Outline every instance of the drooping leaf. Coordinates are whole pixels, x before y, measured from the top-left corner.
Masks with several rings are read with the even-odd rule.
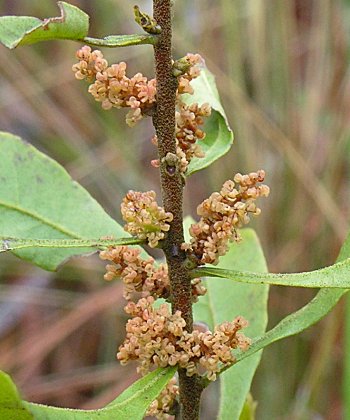
[[[286,317],[273,328],[261,336],[254,339],[252,344],[246,352],[239,352],[236,354],[238,362],[249,357],[270,344],[301,332],[313,325],[329,313],[343,295],[347,293],[350,289],[339,289],[325,288],[320,290],[314,298],[306,305],[297,311]],[[350,234],[349,234],[341,249],[337,262],[344,261],[350,257]]]
[[[249,321],[249,327],[243,331],[249,338],[264,333],[267,323],[267,308],[268,286],[264,285],[259,286],[240,283],[218,281],[218,279],[207,279],[205,283],[208,290],[206,295],[199,300],[194,306],[195,321],[200,321],[208,324],[211,329],[216,325],[225,321],[233,320],[236,316],[241,315]],[[220,398],[218,419],[238,419],[242,411],[256,369],[260,360],[261,352],[252,357],[232,367],[220,376]],[[267,268],[262,250],[258,239],[254,231],[250,229],[242,229],[243,242],[231,244],[229,252],[220,259],[219,267],[235,267],[239,270],[250,266],[253,270],[266,272]]]
[[[77,7],[62,1],[57,2],[60,12],[60,16],[49,18],[42,20],[34,17],[20,16],[6,16],[0,17],[0,42],[4,44],[8,48],[12,49],[20,45],[32,44],[37,42],[49,40],[60,39],[81,40],[87,36],[89,27],[89,16]]]
[[[4,238],[0,237],[0,253],[2,252],[11,251],[28,248],[83,248],[92,247],[98,249],[105,249],[110,246],[133,245],[142,243],[141,239],[135,238],[102,239],[70,239],[72,240],[63,239],[59,240],[55,239],[30,239],[8,238]]]
[[[18,137],[8,133],[0,132],[0,180],[1,184],[0,195],[0,236],[27,239],[84,239],[108,237],[123,237],[127,236],[122,227],[110,217],[85,189],[71,179],[68,173],[58,163],[46,156]],[[83,248],[51,249],[37,248],[25,249],[13,252],[18,256],[48,270],[54,270],[69,257],[94,251],[94,248]]]
[[[12,381],[9,375],[4,372],[0,371],[0,418],[4,420],[16,419],[17,420],[28,420],[34,418],[32,414],[25,408],[21,400],[16,387]]]
[[[209,276],[232,280],[238,282],[257,284],[263,284],[289,286],[298,287],[321,288],[350,288],[350,257],[331,266],[310,272],[280,274],[266,273],[259,273],[244,271],[228,270],[215,267],[201,267],[193,271],[193,277],[204,276]]]
[[[14,419],[25,420],[29,419],[54,420],[111,420],[115,419],[122,420],[142,420],[150,404],[159,394],[173,376],[177,368],[172,367],[170,368],[161,368],[154,371],[137,381],[129,387],[113,401],[102,409],[92,410],[84,410],[59,408],[55,407],[21,401],[15,386],[7,374],[0,372],[0,390],[4,389],[7,393],[4,399],[0,394],[0,414],[6,409],[7,417],[0,417],[2,419]],[[16,417],[21,414],[20,409],[28,417]]]
[[[191,85],[194,89],[194,95],[182,95],[182,99],[186,104],[197,103],[201,105],[208,102],[212,108],[212,115],[209,117],[204,129],[206,137],[198,142],[205,154],[205,158],[195,158],[191,161],[185,176],[188,176],[208,166],[228,152],[233,142],[233,133],[229,126],[225,112],[221,104],[214,77],[208,69],[202,69],[199,77],[191,81]]]

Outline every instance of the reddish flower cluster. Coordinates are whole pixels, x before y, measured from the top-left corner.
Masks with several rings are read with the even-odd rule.
[[[187,65],[187,68],[185,72],[181,72],[180,76],[178,78],[178,94],[182,94],[186,93],[193,94],[194,92],[193,88],[190,84],[191,80],[192,80],[198,77],[200,73],[200,67],[203,66],[204,62],[203,58],[198,54],[188,53],[181,61],[185,61]]]
[[[154,107],[156,100],[156,83],[155,79],[149,80],[140,73],[138,73],[131,78],[126,77],[126,63],[122,62],[108,66],[108,62],[104,59],[101,51],[97,50],[91,51],[90,46],[84,46],[76,54],[79,62],[72,67],[77,79],[85,79],[88,81],[95,81],[89,87],[88,92],[92,94],[96,101],[101,102],[103,108],[106,109],[127,107],[131,109],[127,115],[126,121],[129,126],[133,126],[138,121]]]
[[[120,108],[131,108],[126,117],[126,121],[129,126],[133,126],[145,115],[150,115],[156,103],[156,79],[148,79],[139,73],[130,78],[126,76],[126,63],[122,62],[109,66],[101,51],[97,50],[92,51],[89,46],[84,46],[75,54],[79,61],[72,68],[77,79],[82,80],[84,79],[91,83],[88,90],[92,94],[96,101],[101,102],[103,109]],[[189,82],[200,75],[200,68],[204,62],[200,54],[187,54],[184,58],[180,59],[182,71],[179,70],[178,79],[176,123],[177,154],[179,161],[178,165],[180,172],[185,173],[192,157],[204,157],[204,154],[196,142],[204,138],[206,134],[198,127],[204,123],[203,117],[209,116],[211,111],[209,104],[199,105],[195,103],[189,106],[182,102],[179,95],[186,93],[193,94],[193,89]],[[152,166],[159,166],[159,160],[152,160]],[[157,140],[156,135],[152,141],[156,144]]]
[[[112,247],[108,249],[100,252],[100,259],[111,261],[115,264],[110,264],[105,267],[107,271],[104,278],[109,281],[120,277],[124,283],[124,291],[123,295],[125,299],[130,300],[134,292],[141,292],[143,297],[151,296],[155,298],[161,298],[168,299],[170,292],[170,284],[168,274],[168,269],[166,264],[161,264],[156,266],[153,258],[143,260],[140,256],[141,250],[136,248],[132,248],[126,246]],[[198,297],[206,293],[206,289],[198,278],[192,280],[192,298],[193,302],[197,301]]]
[[[217,264],[220,256],[224,255],[228,249],[228,242],[231,240],[240,241],[240,236],[236,229],[250,222],[250,214],[259,215],[261,211],[255,204],[255,200],[260,197],[268,196],[269,192],[269,187],[265,185],[257,185],[257,183],[264,181],[265,175],[265,171],[261,170],[256,173],[254,172],[247,175],[235,174],[234,181],[230,180],[225,182],[220,192],[214,192],[211,196],[198,206],[197,213],[201,217],[200,221],[190,227],[190,233],[192,237],[190,244],[183,244],[183,248],[193,253],[196,257],[199,264]]]
[[[150,258],[146,260],[140,259],[140,249],[134,248],[130,248],[126,246],[119,246],[100,252],[100,259],[112,261],[115,264],[106,266],[107,271],[104,277],[108,281],[121,277],[124,283],[124,296],[127,300],[131,299],[132,293],[137,292],[142,292],[144,296],[162,297],[167,298],[169,291],[169,279],[166,265],[162,264],[155,268],[154,259]]]
[[[125,364],[132,360],[137,360],[139,364],[138,370],[143,374],[147,373],[152,366],[160,367],[173,366],[177,365],[186,370],[188,376],[198,374],[204,370],[209,380],[214,380],[221,367],[233,364],[236,360],[231,350],[238,348],[246,350],[251,341],[238,331],[245,327],[247,323],[242,317],[238,317],[231,322],[226,322],[215,327],[215,332],[195,330],[191,333],[185,330],[186,323],[178,311],[171,315],[168,304],[162,304],[157,310],[152,306],[155,300],[151,297],[140,299],[137,303],[129,302],[124,310],[133,317],[128,322],[126,328],[127,333],[125,341],[120,347],[117,356],[121,363]]]

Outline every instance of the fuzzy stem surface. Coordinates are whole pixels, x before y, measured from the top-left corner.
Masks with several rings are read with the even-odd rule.
[[[154,47],[157,87],[157,107],[153,117],[153,123],[157,134],[162,196],[164,211],[173,213],[173,220],[167,236],[163,244],[163,249],[167,261],[169,272],[171,291],[172,311],[180,311],[186,322],[186,329],[191,333],[193,326],[193,321],[191,295],[191,279],[190,274],[184,263],[186,256],[181,249],[181,245],[184,241],[183,226],[183,180],[179,171],[173,172],[168,170],[166,159],[168,153],[176,154],[175,125],[175,112],[177,80],[172,73],[172,35],[171,0],[153,0],[153,16],[162,29],[158,41]],[[180,391],[180,413],[182,420],[195,420],[199,418],[199,405],[202,388],[199,376],[188,377],[183,369],[179,369]]]

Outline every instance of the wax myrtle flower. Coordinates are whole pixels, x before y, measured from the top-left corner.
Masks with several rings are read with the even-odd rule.
[[[188,376],[203,373],[210,380],[215,380],[217,374],[223,366],[234,364],[235,360],[232,350],[238,348],[244,350],[249,347],[250,340],[238,331],[247,326],[247,322],[241,317],[237,317],[231,322],[226,322],[215,327],[214,332],[194,330],[190,332],[186,331],[186,322],[181,316],[181,311],[171,314],[168,304],[163,304],[156,308],[152,307],[155,300],[151,297],[140,299],[137,303],[129,302],[124,311],[133,317],[127,322],[125,342],[120,346],[117,356],[121,363],[125,364],[132,360],[137,360],[139,365],[138,370],[143,375],[149,372],[154,367],[178,366],[185,369]]]
[[[157,194],[154,191],[138,192],[130,190],[122,201],[121,208],[122,217],[126,223],[124,229],[132,235],[140,238],[141,239],[147,239],[149,246],[156,247],[159,241],[165,238],[165,233],[171,228],[169,223],[173,220],[173,216],[170,212],[166,212],[163,208],[158,205],[155,199]]]
[[[130,78],[126,74],[127,63],[122,62],[108,66],[108,62],[104,59],[101,51],[97,50],[91,51],[90,47],[84,45],[77,53],[77,57],[79,62],[72,67],[77,79],[85,79],[90,82],[94,82],[89,86],[88,92],[94,97],[96,101],[101,102],[102,108],[107,110],[113,107],[118,108],[131,108],[126,117],[126,121],[129,126],[133,126],[146,114],[152,112],[156,101],[156,79],[149,80],[139,72]]]
[[[106,266],[107,273],[103,277],[109,281],[119,277],[123,280],[124,286],[123,296],[128,300],[132,299],[132,294],[136,292],[141,292],[143,296],[150,296],[167,298],[169,294],[169,280],[167,267],[164,263],[156,266],[153,258],[149,257],[146,261],[140,257],[141,250],[137,248],[132,248],[125,246],[119,246],[117,247],[111,247],[108,249],[100,252],[100,258],[104,260],[108,260],[114,263]]]
[[[177,147],[176,152],[179,162],[178,166],[181,173],[185,173],[189,164],[193,157],[197,157],[201,158],[206,156],[197,142],[205,138],[205,132],[199,127],[204,124],[204,117],[209,117],[211,113],[211,108],[209,104],[205,103],[200,106],[196,103],[189,105],[186,104],[180,100],[177,100],[177,107],[175,115],[176,124],[175,128],[176,144]],[[158,167],[160,162],[158,160],[152,161],[152,165]],[[157,138],[155,135],[152,140],[153,144],[157,145]]]
[[[85,79],[90,82],[94,80],[97,74],[106,70],[108,66],[108,62],[104,59],[101,51],[97,50],[92,51],[89,46],[85,46],[76,52],[76,56],[79,62],[73,65],[72,69],[75,73],[75,77],[79,80],[83,80]]]
[[[194,92],[193,88],[190,84],[191,81],[199,76],[201,68],[204,66],[204,61],[202,57],[198,54],[188,53],[185,57],[179,60],[181,62],[185,64],[185,71],[179,72],[178,83],[178,94],[182,94],[186,93],[193,94]],[[176,68],[176,61],[174,64]]]
[[[177,384],[176,378],[174,376],[169,382],[166,387],[165,387],[157,398],[157,399],[152,402],[147,411],[146,415],[155,417],[160,420],[163,420],[169,418],[169,413],[170,413],[179,394],[179,388]]]
[[[220,256],[224,255],[227,251],[229,241],[239,241],[241,238],[237,229],[250,222],[250,215],[259,215],[261,211],[255,204],[255,200],[260,197],[268,196],[269,192],[269,187],[265,185],[256,185],[264,181],[265,175],[265,171],[261,170],[247,175],[236,174],[233,181],[229,180],[225,182],[220,192],[215,192],[198,206],[197,213],[201,218],[199,222],[194,224],[190,227],[190,231],[191,239],[190,244],[183,244],[183,249],[190,251],[196,258],[199,265],[208,263],[213,264],[217,264]]]
[[[166,264],[162,264],[156,265],[154,259],[151,257],[145,260],[140,257],[141,250],[137,248],[131,248],[127,246],[119,246],[115,247],[110,247],[106,250],[100,252],[100,259],[113,262],[113,264],[107,264],[106,269],[105,280],[111,281],[117,278],[121,278],[124,284],[124,289],[123,294],[124,298],[128,300],[132,299],[134,293],[139,292],[145,297],[151,296],[156,299],[161,298],[168,299],[170,294],[170,283],[168,273],[168,268]],[[193,302],[197,302],[199,296],[206,294],[206,289],[199,278],[191,280],[192,288],[192,298]]]
[[[97,50],[92,51],[89,46],[84,46],[75,54],[79,62],[73,65],[72,69],[75,73],[76,78],[81,80],[84,79],[91,83],[88,89],[89,93],[94,97],[96,101],[101,102],[102,108],[107,110],[113,107],[118,108],[131,108],[126,117],[126,121],[129,126],[133,126],[146,115],[151,115],[156,103],[156,79],[153,78],[149,80],[139,72],[130,78],[126,74],[127,64],[123,62],[109,66],[101,51]],[[179,83],[178,94],[183,93],[193,93],[193,90],[189,83],[193,79],[199,76],[200,69],[199,65],[204,60],[197,54],[189,54],[185,57],[188,63],[188,69],[178,77]]]

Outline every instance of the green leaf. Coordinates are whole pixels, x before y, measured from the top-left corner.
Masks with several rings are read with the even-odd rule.
[[[222,278],[244,283],[277,285],[298,287],[319,288],[350,288],[350,257],[331,266],[310,272],[279,274],[268,273],[264,274],[245,271],[241,271],[222,269],[215,267],[201,267],[193,271],[193,277],[209,276]]]
[[[133,245],[142,243],[143,241],[137,238],[120,238],[109,240],[111,239],[73,239],[69,240],[65,239],[58,240],[54,239],[30,239],[8,238],[4,238],[0,237],[0,252],[10,251],[27,248],[81,248],[92,247],[98,249],[105,249],[110,246]]]
[[[0,371],[0,418],[4,420],[16,419],[17,420],[26,420],[34,418],[32,414],[25,408],[21,400],[16,387],[12,381],[9,375],[4,372]]]
[[[272,329],[263,335],[254,339],[252,344],[246,352],[239,352],[236,354],[238,362],[249,357],[265,347],[275,342],[290,336],[300,333],[314,324],[324,317],[334,307],[341,297],[349,291],[349,289],[334,289],[326,288],[320,290],[314,298],[310,302],[300,309],[285,318]],[[350,234],[349,234],[341,249],[341,250],[336,262],[344,261],[350,257]]]
[[[194,95],[182,95],[182,99],[186,104],[197,103],[201,105],[208,102],[212,108],[212,114],[205,126],[206,137],[199,142],[202,149],[205,154],[205,158],[195,158],[191,161],[185,176],[188,176],[208,166],[228,152],[233,142],[233,133],[229,126],[225,112],[221,104],[214,77],[208,69],[202,69],[199,77],[191,81],[191,85],[194,89]]]
[[[77,183],[72,180],[67,172],[58,163],[46,156],[18,137],[8,133],[0,132],[0,180],[1,184],[0,195],[0,236],[27,239],[82,239],[99,238],[109,236],[116,237],[122,237],[126,235],[122,227],[112,219],[94,199]],[[41,267],[48,270],[54,270],[69,257],[94,251],[94,248],[82,248],[52,249],[35,248],[13,251],[16,255]]]
[[[249,321],[249,327],[243,331],[249,338],[264,333],[267,323],[267,308],[268,286],[262,285],[258,286],[231,282],[222,282],[215,279],[208,279],[205,283],[208,290],[207,294],[194,305],[195,320],[207,323],[211,329],[216,325],[225,321],[234,319],[237,315],[241,315]],[[260,360],[261,352],[253,357],[233,366],[220,376],[220,386],[219,419],[238,419],[241,413],[256,369]],[[254,231],[248,228],[242,231],[243,242],[231,244],[229,252],[220,259],[220,267],[234,267],[242,269],[248,266],[258,271],[267,271],[265,259],[258,239]]]
[[[0,17],[0,42],[4,44],[8,48],[12,49],[20,45],[32,44],[37,42],[58,39],[81,40],[87,36],[89,27],[89,16],[77,7],[62,1],[57,2],[61,13],[59,17],[55,17],[42,20],[34,17],[20,16],[6,16]]]
[[[96,46],[113,48],[116,47],[123,47],[135,45],[150,44],[155,45],[158,41],[158,36],[149,34],[133,34],[129,35],[113,35],[107,36],[101,39],[88,37],[84,37],[84,42],[90,45]]]
[[[103,408],[96,410],[84,410],[60,408],[31,403],[20,400],[15,386],[7,375],[3,373],[0,374],[0,390],[5,389],[5,385],[11,392],[8,399],[3,401],[2,394],[0,397],[0,413],[3,408],[8,410],[8,416],[0,419],[29,419],[31,418],[43,420],[92,420],[97,419],[110,420],[114,419],[123,420],[141,420],[152,401],[156,399],[159,394],[176,372],[176,367],[170,368],[161,368],[154,371],[137,381],[129,387],[119,396],[112,402]],[[19,407],[23,410],[27,417],[17,417]]]
[[[249,393],[246,400],[242,411],[240,415],[239,420],[255,420],[255,415],[257,404],[257,402],[253,400],[253,398],[251,394]]]

